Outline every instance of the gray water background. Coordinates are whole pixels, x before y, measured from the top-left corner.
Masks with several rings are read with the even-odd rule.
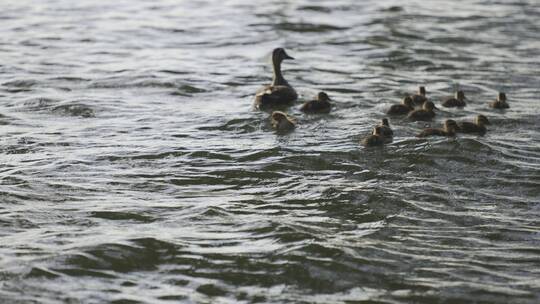
[[[540,4],[536,1],[247,1],[114,1],[20,0],[0,3],[0,288],[0,303],[256,303],[538,303],[540,299],[540,99]],[[434,103],[462,88],[470,100],[466,109],[440,110],[433,127],[446,119],[469,120],[482,112],[493,122],[486,136],[422,139],[413,137],[425,124],[391,118],[395,141],[381,149],[365,149],[358,144],[389,106],[424,84]],[[303,115],[295,105],[289,111],[300,124],[293,134],[280,136],[271,131],[267,113],[251,110],[254,91],[271,80],[269,53],[281,45],[297,60],[284,63],[284,75],[305,101],[323,89],[335,100],[331,115]],[[500,91],[508,93],[510,110],[492,111],[486,105]]]

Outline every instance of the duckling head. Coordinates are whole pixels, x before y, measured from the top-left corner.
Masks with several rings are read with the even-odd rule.
[[[428,111],[432,111],[436,108],[433,102],[429,101],[426,101],[423,105],[423,109]]]
[[[478,115],[475,120],[476,124],[479,125],[490,125],[490,123],[487,117],[483,115]]]
[[[383,132],[383,128],[381,126],[377,126],[373,128],[372,135],[382,136]]]
[[[419,86],[418,92],[420,93],[418,94],[425,96],[426,94],[426,90],[424,86]]]
[[[284,60],[289,59],[294,60],[294,58],[288,55],[283,48],[275,48],[273,51],[272,55],[272,59],[274,62],[278,62],[280,63]]]
[[[498,100],[502,101],[506,101],[506,94],[503,92],[499,92],[498,95]]]
[[[288,115],[283,112],[279,111],[274,111],[271,116],[273,120],[278,121],[278,122],[288,118],[287,116]]]
[[[331,101],[331,100],[328,95],[324,92],[323,93],[322,91],[318,93],[318,98],[317,96],[318,101]]]
[[[411,97],[412,96],[406,95],[408,96],[405,96],[402,102],[405,105],[411,107],[413,107],[414,103],[413,105],[413,101]]]
[[[382,125],[389,127],[389,122],[387,118],[383,118],[381,121]]]
[[[461,91],[457,91],[455,94],[455,98],[459,100],[463,100],[465,99],[465,95],[463,91],[459,90]]]
[[[454,132],[458,129],[458,125],[457,125],[456,121],[449,119],[444,122],[444,129],[448,132]]]

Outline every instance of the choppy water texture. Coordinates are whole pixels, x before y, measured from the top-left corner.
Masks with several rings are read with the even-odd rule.
[[[0,303],[168,303],[173,302],[212,303],[364,303],[538,303],[540,299],[540,130],[539,104],[540,8],[537,1],[267,1],[255,5],[252,0],[222,1],[20,1],[1,3],[0,52]],[[460,136],[455,139],[418,139],[413,137],[424,124],[391,119],[396,135],[394,142],[381,149],[363,149],[358,143],[391,105],[423,83],[436,103],[460,87],[471,101],[464,110],[441,110],[434,126],[446,119],[469,120],[481,112],[493,121],[486,137]],[[299,129],[288,135],[276,135],[270,128],[268,114],[251,110],[254,91],[270,81],[269,52],[280,45],[298,60],[284,63],[284,74],[305,101],[324,89],[336,102],[331,115],[302,115],[297,105],[288,111],[298,119]],[[489,110],[486,104],[500,91],[507,92],[511,108],[506,111]]]

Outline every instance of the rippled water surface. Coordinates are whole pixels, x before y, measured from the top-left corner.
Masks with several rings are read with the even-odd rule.
[[[126,1],[19,0],[0,3],[0,266],[0,303],[176,303],[365,303],[538,303],[540,299],[540,60],[540,7],[537,1],[306,1]],[[446,119],[469,120],[482,112],[493,122],[486,136],[418,139],[414,135],[425,125],[391,117],[396,139],[384,148],[366,149],[358,143],[384,115],[385,109],[422,84],[436,103],[460,87],[471,101],[465,109],[440,110],[434,126]],[[303,115],[294,105],[288,112],[297,119],[298,128],[287,136],[272,133],[267,113],[252,110],[253,93],[272,78],[268,54],[281,45],[297,60],[284,62],[284,75],[305,101],[323,89],[334,99],[335,107],[330,115]],[[507,92],[511,109],[497,112],[486,107],[499,91]]]

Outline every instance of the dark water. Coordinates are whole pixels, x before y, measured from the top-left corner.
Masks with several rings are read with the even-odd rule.
[[[0,4],[0,159],[0,303],[178,303],[365,303],[538,303],[540,299],[540,62],[540,5],[535,1],[268,1],[256,5],[249,1],[22,1]],[[387,107],[423,83],[436,103],[460,87],[471,101],[466,109],[440,111],[435,126],[448,118],[467,120],[482,112],[492,120],[487,136],[421,140],[413,137],[423,125],[392,118],[396,139],[383,149],[364,149],[357,143],[382,116]],[[289,111],[300,122],[296,132],[281,137],[271,131],[267,114],[250,110],[255,90],[270,81],[269,52],[280,45],[298,60],[284,64],[285,76],[305,100],[323,89],[335,100],[336,109],[328,116],[305,116],[294,107]],[[512,108],[503,112],[488,109],[486,105],[500,91],[506,91]]]

